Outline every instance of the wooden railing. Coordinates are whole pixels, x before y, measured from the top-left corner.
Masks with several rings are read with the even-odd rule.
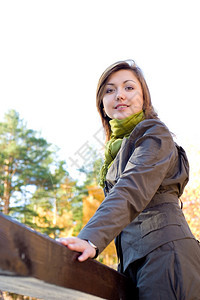
[[[118,272],[94,260],[90,259],[82,263],[77,260],[78,253],[70,251],[64,246],[52,239],[28,228],[24,225],[0,213],[0,290],[11,292],[41,299],[107,299],[134,299],[129,280],[124,276]]]

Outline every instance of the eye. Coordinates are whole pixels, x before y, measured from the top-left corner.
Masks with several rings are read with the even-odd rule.
[[[133,90],[135,88],[131,86],[128,86],[124,88],[127,90]]]
[[[112,88],[107,88],[105,92],[107,94],[114,92],[114,89]]]

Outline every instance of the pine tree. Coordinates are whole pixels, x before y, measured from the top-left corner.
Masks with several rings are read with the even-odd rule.
[[[39,188],[40,187],[46,190],[52,190],[56,185],[65,172],[63,168],[63,163],[61,161],[56,175],[55,173],[52,179],[53,156],[55,152],[51,149],[52,145],[48,143],[44,138],[40,137],[39,133],[33,130],[27,128],[23,121],[20,118],[18,112],[11,110],[5,115],[4,122],[0,122],[0,195],[1,201],[0,203],[4,214],[8,214],[10,209],[10,200],[15,198],[18,203],[21,201],[22,197],[27,197],[30,186]],[[52,181],[56,183],[52,185]]]

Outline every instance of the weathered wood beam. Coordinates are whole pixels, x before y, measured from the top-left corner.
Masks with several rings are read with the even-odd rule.
[[[91,295],[104,299],[133,299],[133,294],[129,280],[124,276],[116,271],[94,260],[90,259],[85,262],[81,263],[77,260],[78,252],[73,252],[49,237],[32,230],[24,225],[0,213],[0,289],[18,293],[33,297],[39,297],[39,293],[43,299],[54,299],[56,298],[45,297],[51,289],[57,290],[57,299],[64,299],[58,295],[65,292],[65,299],[90,299]],[[84,296],[86,292],[86,298]]]

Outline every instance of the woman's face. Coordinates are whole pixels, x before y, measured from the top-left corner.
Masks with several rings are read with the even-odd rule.
[[[142,89],[140,83],[134,74],[131,70],[127,70],[123,69],[125,70],[120,70],[112,74],[111,74],[105,87],[103,99],[103,104],[105,112],[109,118],[114,119],[123,119],[138,112],[142,110],[143,106],[143,96]]]

